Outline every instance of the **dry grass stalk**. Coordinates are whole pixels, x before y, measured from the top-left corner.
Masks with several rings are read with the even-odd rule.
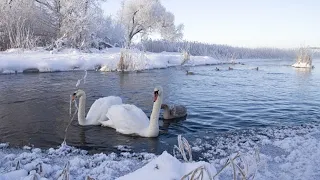
[[[125,51],[121,51],[120,59],[117,65],[117,68],[118,70],[123,72],[123,71],[127,70],[129,66],[128,63],[128,59],[131,59],[131,55],[129,54],[128,50],[123,50]]]
[[[181,66],[182,66],[187,63],[190,59],[190,53],[188,51],[184,51],[182,52],[183,58],[183,62],[182,60]]]
[[[20,160],[18,160],[15,168],[17,170],[21,169],[21,164]]]
[[[234,157],[230,156],[227,160],[225,164],[213,177],[210,175],[210,171],[204,166],[203,165],[190,172],[182,177],[181,180],[203,180],[204,176],[204,171],[206,172],[210,180],[215,179],[218,175],[222,173],[224,169],[230,165],[232,169],[232,175],[234,180],[238,179],[239,175],[242,180],[254,179],[257,169],[256,169],[254,173],[250,174],[249,169],[249,162],[239,153],[237,153]],[[175,151],[179,150],[185,162],[191,162],[192,160],[192,155],[191,148],[187,140],[180,135],[178,137],[178,144],[179,146],[174,145],[174,156],[177,156],[176,155]],[[255,161],[260,163],[260,159],[259,152],[256,148],[255,155]],[[187,158],[186,153],[186,149],[189,155],[189,161]]]
[[[42,174],[43,170],[43,167],[41,162],[36,165],[37,170],[35,171],[39,174]]]
[[[199,167],[185,175],[180,179],[183,180],[189,180],[189,175],[190,177],[191,175],[190,180],[203,180],[204,176],[204,171],[206,172],[208,177],[209,177],[210,180],[212,180],[211,176],[208,170],[205,166],[201,166]]]
[[[57,178],[60,180],[69,180],[70,178],[70,162],[68,161],[59,177]]]
[[[176,151],[178,151],[182,156],[184,161],[187,162],[191,162],[192,160],[192,152],[191,147],[187,140],[183,137],[180,135],[178,135],[178,146],[175,145],[173,151],[174,156],[176,157]],[[188,152],[189,160],[187,157],[186,150]]]
[[[238,171],[240,175],[242,180],[254,179],[256,171],[252,174],[249,174],[249,169],[248,162],[244,159],[240,153],[236,153],[238,154],[233,157],[229,157],[227,161],[223,167],[222,168],[222,169],[217,172],[216,175],[213,176],[213,178],[217,177],[224,169],[230,165],[232,165],[231,166],[233,173],[233,179],[236,180],[238,176],[237,177],[237,173]],[[260,159],[257,149],[255,155],[256,159],[255,159],[257,163],[258,161],[259,163]]]

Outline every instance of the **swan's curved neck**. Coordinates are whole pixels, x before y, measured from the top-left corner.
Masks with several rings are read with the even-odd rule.
[[[148,132],[150,137],[154,137],[158,136],[159,132],[159,125],[158,121],[159,121],[160,110],[162,102],[162,96],[159,96],[156,102],[154,102],[152,112],[150,117],[150,121],[148,129]]]
[[[170,115],[170,110],[168,106],[165,106],[164,108],[163,115],[164,119],[170,119],[171,113]]]
[[[86,95],[84,94],[79,98],[78,117],[78,121],[80,125],[85,125],[86,120],[85,117],[85,111]]]

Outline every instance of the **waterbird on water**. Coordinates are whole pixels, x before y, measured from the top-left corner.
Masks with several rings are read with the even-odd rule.
[[[175,105],[169,106],[166,104],[162,104],[161,107],[161,109],[165,109],[164,110],[163,118],[166,120],[179,118],[184,117],[187,115],[187,108],[185,106],[181,105]]]

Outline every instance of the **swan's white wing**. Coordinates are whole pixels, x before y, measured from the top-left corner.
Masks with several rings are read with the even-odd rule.
[[[111,120],[108,120],[104,121],[100,121],[101,125],[104,126],[112,128],[115,128],[112,121]],[[106,118],[107,118],[107,117],[106,116]]]
[[[107,113],[107,117],[111,120],[113,124],[115,129],[119,132],[125,134],[137,134],[147,128],[149,124],[149,120],[145,113],[139,108],[134,105],[126,104],[123,104],[119,105],[115,105],[111,107]]]
[[[108,111],[111,106],[116,105],[122,104],[122,100],[120,97],[112,96],[107,96],[109,97],[105,97],[97,99],[92,105],[87,115],[86,119],[88,124],[97,125],[101,124],[100,121],[106,121],[107,119],[106,115]]]

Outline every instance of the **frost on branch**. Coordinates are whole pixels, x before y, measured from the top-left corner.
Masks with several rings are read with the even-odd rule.
[[[166,11],[165,7],[157,0],[124,0],[120,13],[121,22],[123,23],[125,31],[126,37],[126,45],[128,48],[131,44],[132,40],[136,35],[147,36],[151,33],[158,32],[164,39],[172,40],[181,39],[182,35],[183,25],[179,25],[176,27],[174,23],[174,15],[170,12]]]

